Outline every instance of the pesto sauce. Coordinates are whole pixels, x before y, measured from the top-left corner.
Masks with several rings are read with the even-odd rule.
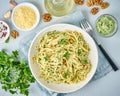
[[[104,35],[108,35],[112,33],[113,31],[114,33],[115,26],[115,22],[113,18],[112,17],[108,15],[105,15],[100,18],[98,20],[96,24],[97,31],[101,34]]]

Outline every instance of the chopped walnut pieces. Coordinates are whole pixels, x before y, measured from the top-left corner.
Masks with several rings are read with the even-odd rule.
[[[84,3],[84,0],[74,0],[76,4],[81,5],[85,4]]]
[[[10,36],[15,39],[19,36],[19,34],[16,30],[12,30],[10,33]]]
[[[103,9],[107,9],[105,8],[109,7],[109,3],[107,2],[102,2],[101,4],[101,8]]]
[[[42,16],[44,21],[44,22],[48,22],[52,19],[51,14],[47,13],[46,13]]]
[[[94,15],[98,13],[99,10],[98,7],[95,7],[91,9],[91,13]]]

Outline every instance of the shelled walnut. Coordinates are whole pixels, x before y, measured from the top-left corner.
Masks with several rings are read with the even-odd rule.
[[[101,6],[101,9],[107,9],[105,8],[109,7],[109,3],[107,2],[103,2],[103,0],[87,0],[87,5],[88,7],[95,6]],[[95,7],[91,9],[91,13],[94,15],[98,13],[98,11],[99,11],[97,7]]]
[[[100,0],[87,0],[87,6],[90,6],[88,7],[93,6],[95,5],[98,6],[104,1]]]
[[[19,36],[19,34],[16,30],[12,30],[10,33],[10,36],[15,39]]]
[[[45,13],[44,15],[43,13],[43,17],[42,15],[44,22],[48,22],[52,19],[51,14],[47,13]]]
[[[94,15],[98,13],[99,9],[98,7],[95,7],[91,9],[91,13]]]
[[[101,8],[104,9],[105,9],[109,7],[109,3],[107,2],[102,2],[101,4]]]
[[[87,5],[88,7],[93,6],[93,4],[92,0],[87,0]]]
[[[81,5],[85,4],[84,3],[84,0],[74,0],[76,4]]]
[[[104,1],[101,0],[95,0],[95,5],[98,6]]]

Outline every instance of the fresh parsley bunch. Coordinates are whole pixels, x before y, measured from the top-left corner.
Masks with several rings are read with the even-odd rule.
[[[10,55],[8,54],[4,51],[0,51],[0,82],[2,86],[2,89],[6,90],[4,91],[9,91],[10,93],[15,94],[16,92],[16,95],[19,91],[20,94],[24,94],[24,95],[28,96],[29,92],[28,93],[28,89],[30,85],[30,83],[34,82],[35,80],[32,75],[31,73],[28,65],[24,60],[20,61],[18,58],[18,51],[12,51],[12,54]]]

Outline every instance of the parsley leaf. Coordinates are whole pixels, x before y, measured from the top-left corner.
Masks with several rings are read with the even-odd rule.
[[[63,55],[67,60],[69,57],[70,53],[68,51]]]
[[[66,40],[65,42],[65,39],[61,39],[59,43],[61,44],[65,44]]]
[[[8,43],[10,39],[10,37],[8,37],[5,41],[5,43]]]
[[[49,59],[49,57],[47,53],[45,57],[44,56],[45,61],[48,61]]]
[[[18,51],[16,50],[14,51],[12,51],[12,53],[14,56],[15,57],[19,56],[18,55]]]
[[[66,78],[67,78],[68,74],[69,73],[64,73],[63,77]]]
[[[35,80],[32,75],[28,65],[25,61],[25,60],[20,61],[18,58],[18,54],[19,55],[17,50],[14,51],[13,50],[11,55],[8,54],[4,51],[0,51],[0,82],[2,86],[2,89],[6,90],[4,91],[8,91],[12,94],[17,94],[19,92],[22,94],[26,95],[27,96],[28,96],[28,89],[30,85],[30,83],[34,82]]]
[[[82,51],[79,49],[78,50],[78,55],[80,55]]]

